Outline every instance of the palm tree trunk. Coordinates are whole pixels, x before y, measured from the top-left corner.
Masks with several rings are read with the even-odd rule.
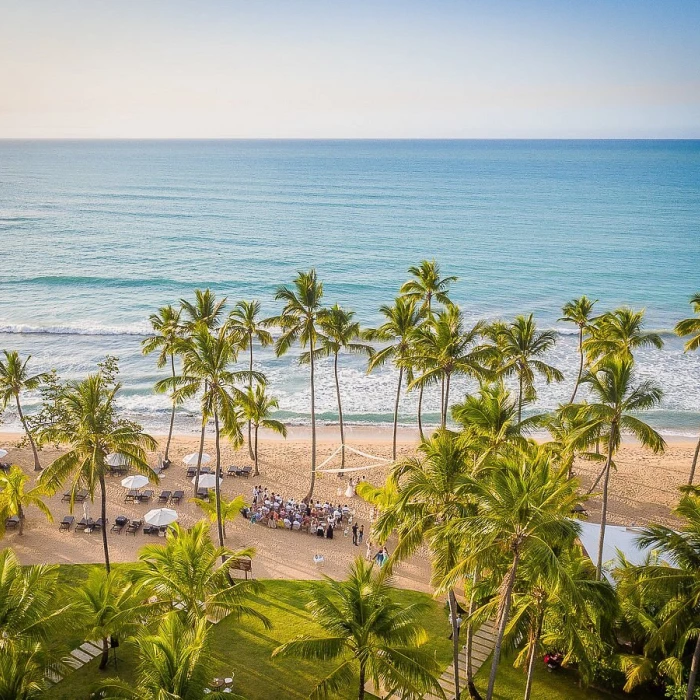
[[[442,420],[442,428],[445,429],[446,425],[447,414],[449,401],[450,381],[450,374],[446,374],[445,385],[444,402]]]
[[[102,651],[101,658],[99,666],[99,670],[104,670],[107,666],[109,659],[109,641],[107,637],[103,637],[102,642]]]
[[[445,379],[444,374],[441,379],[441,398],[440,409],[441,417],[444,410],[445,394]]]
[[[397,450],[396,446],[397,438],[398,412],[402,385],[403,373],[403,367],[400,367],[398,384],[395,405],[393,421],[392,457],[392,459],[396,461],[397,454]]]
[[[537,619],[535,628],[532,632],[528,657],[527,677],[524,695],[524,700],[530,700],[534,673],[534,665],[536,657],[537,646],[540,638],[543,620],[543,613],[540,613]]]
[[[519,374],[519,380],[518,403],[518,423],[520,424],[522,420],[522,413],[523,391],[523,381],[522,374]]]
[[[419,387],[418,406],[417,415],[419,432],[421,441],[425,440],[422,423],[422,406],[424,387],[421,383],[420,389]]]
[[[259,476],[258,457],[258,435],[259,425],[256,423],[254,430],[254,476]]]
[[[695,696],[695,687],[697,678],[698,670],[700,666],[700,634],[696,642],[695,649],[693,654],[687,688],[686,695],[686,700],[692,700]]]
[[[366,670],[365,665],[366,661],[360,660],[359,679],[359,685],[358,700],[364,700],[365,696]]]
[[[173,431],[176,408],[176,402],[173,397],[168,437],[167,438],[164,456],[165,461],[167,462],[169,458],[169,452],[172,436]],[[174,356],[175,355],[171,354],[171,366],[173,381],[176,377],[176,374],[174,360]]]
[[[505,630],[510,612],[512,596],[520,555],[519,549],[516,548],[510,570],[506,577],[503,604],[501,609],[496,641],[493,653],[486,700],[492,700]]]
[[[104,476],[104,474],[100,474],[99,478],[101,491],[101,511],[102,525],[101,529],[105,563],[106,570],[109,575],[110,572],[110,563],[107,536],[107,529],[108,531],[107,523],[106,500],[106,486]]]
[[[25,516],[22,506],[20,504],[18,505],[17,516],[19,519],[19,536],[23,535],[23,531]]]
[[[252,375],[253,367],[253,342],[252,331],[249,334],[249,369],[250,373],[249,380],[249,387],[252,391],[253,379]],[[252,424],[251,420],[249,418],[248,423],[248,443],[249,455],[251,459],[256,459],[256,457],[253,453],[251,442]],[[257,469],[256,474],[257,476]]]
[[[613,422],[611,426],[611,431],[609,440],[608,451],[605,474],[603,485],[601,516],[599,541],[596,571],[596,579],[601,580],[602,574],[603,552],[607,514],[608,492],[608,487],[609,483],[616,426]]]
[[[316,430],[315,407],[315,384],[314,347],[313,340],[310,341],[310,377],[311,399],[311,415],[312,443],[311,466],[311,481],[309,491],[306,498],[307,502],[310,502],[314,491],[316,475]]]
[[[596,478],[594,482],[587,492],[588,494],[592,493],[600,481],[603,477],[606,471],[607,467],[607,462],[606,464]]]
[[[339,418],[339,424],[341,443],[341,470],[338,476],[342,476],[345,465],[345,451],[344,428],[340,389],[338,373],[338,355],[337,351],[334,355],[334,372],[336,388],[338,408]]]
[[[39,460],[38,452],[32,435],[29,429],[24,416],[19,399],[19,395],[15,395],[17,409],[19,417],[33,452],[34,464],[34,471],[41,471],[42,469]]]
[[[453,658],[454,680],[455,693],[454,697],[459,700],[460,696],[459,656],[459,629],[457,625],[457,600],[453,589],[450,589],[448,595],[451,621],[453,649],[452,648]]]
[[[689,475],[688,485],[692,485],[694,478],[696,468],[699,454],[700,454],[700,438],[696,445],[692,462],[691,466],[690,477]]]
[[[573,404],[580,384],[583,371],[584,362],[583,341],[583,329],[581,326],[579,334],[579,349],[580,359],[578,373],[577,378],[571,398],[569,402],[571,404]]]
[[[221,466],[220,435],[218,412],[215,408],[214,412],[215,432],[216,466],[215,469],[215,500],[217,520],[217,526],[219,543],[220,547],[224,547],[224,538],[221,513],[220,479],[219,474]],[[225,563],[226,557],[222,555],[222,563]]]
[[[474,681],[474,675],[472,662],[473,640],[473,627],[470,619],[474,612],[476,607],[476,597],[475,590],[479,580],[479,570],[475,569],[473,576],[472,588],[468,612],[468,620],[466,634],[466,679],[467,687],[470,697],[476,700],[481,700],[480,694],[476,688]]]
[[[206,425],[206,421],[203,414],[202,421],[202,426],[201,430],[197,464],[196,469],[194,487],[194,496],[197,497],[201,467],[201,462],[203,453]]]

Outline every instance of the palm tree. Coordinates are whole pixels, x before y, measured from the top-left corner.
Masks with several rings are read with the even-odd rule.
[[[175,357],[181,342],[183,330],[180,324],[181,309],[176,309],[170,305],[159,308],[159,312],[150,315],[149,320],[154,331],[154,335],[150,336],[142,341],[142,351],[144,355],[158,351],[157,366],[161,368],[170,363],[172,377],[176,377]],[[169,462],[169,452],[173,430],[177,402],[173,396],[169,428],[164,455],[164,460]]]
[[[684,346],[684,352],[690,352],[700,349],[700,292],[691,297],[690,301],[693,311],[699,316],[685,319],[677,323],[673,331],[681,337],[691,336],[686,342]],[[688,484],[692,485],[700,451],[700,440],[699,438],[694,452]]]
[[[136,682],[129,683],[117,680],[109,680],[101,684],[101,696],[107,700],[125,699],[132,700],[198,700],[204,697],[213,674],[211,645],[209,640],[210,628],[204,618],[191,622],[183,620],[172,611],[160,620],[154,634],[146,628],[133,639],[139,661]],[[205,697],[219,700],[241,697],[221,692],[213,692]]]
[[[511,614],[512,597],[521,563],[527,561],[540,568],[544,575],[551,571],[556,561],[555,543],[574,539],[578,532],[578,524],[571,520],[571,511],[578,501],[577,482],[567,477],[566,470],[553,470],[550,455],[542,448],[531,446],[519,454],[512,453],[496,460],[495,464],[477,477],[468,477],[468,489],[475,504],[473,511],[453,524],[454,530],[462,534],[471,543],[470,550],[456,565],[446,578],[443,587],[454,585],[455,581],[471,573],[481,562],[501,556],[510,558],[506,573],[498,588],[497,632],[488,685],[486,700],[492,700],[506,627]]]
[[[480,321],[468,330],[464,329],[463,315],[458,306],[450,305],[435,316],[433,320],[416,328],[413,347],[424,370],[421,375],[413,380],[409,385],[409,389],[415,386],[424,386],[440,381],[442,385],[441,420],[441,427],[445,429],[448,413],[450,385],[452,377],[458,375],[480,378],[486,376],[486,370],[481,364],[486,358],[486,349],[475,345],[485,327]]]
[[[220,509],[224,540],[227,536],[225,527],[227,521],[234,521],[240,514],[242,510],[247,505],[243,496],[237,496],[230,500],[220,499]],[[217,508],[216,503],[212,503],[208,500],[197,498],[189,499],[198,506],[209,518],[212,523],[217,523]]]
[[[25,509],[30,506],[35,506],[45,514],[49,522],[53,522],[52,514],[41,498],[44,494],[41,488],[37,487],[27,490],[25,486],[29,478],[19,466],[13,466],[8,473],[0,473],[0,537],[5,533],[5,522],[8,517],[15,516],[19,518],[19,535],[23,534],[25,515]]]
[[[243,300],[236,303],[227,320],[227,327],[233,335],[235,341],[240,349],[249,351],[249,369],[250,373],[249,388],[252,389],[253,383],[253,346],[255,339],[263,348],[273,344],[273,337],[266,329],[270,319],[261,320],[258,318],[261,306],[259,301],[247,301]],[[252,423],[248,419],[248,446],[250,458],[255,459],[252,444]]]
[[[538,331],[532,313],[528,317],[517,316],[511,324],[495,323],[487,331],[494,342],[493,357],[500,365],[497,370],[501,376],[509,376],[515,374],[518,378],[518,422],[522,421],[522,407],[525,400],[533,400],[537,397],[534,384],[536,374],[542,375],[547,383],[563,380],[563,374],[556,368],[538,359],[553,348],[556,342],[556,334],[553,330]]]
[[[198,326],[203,324],[210,330],[215,330],[219,328],[227,299],[216,300],[216,294],[209,289],[204,290],[196,289],[194,303],[184,299],[180,300],[182,311],[189,319],[182,325],[186,332],[190,333]]]
[[[593,307],[597,302],[597,300],[590,300],[585,295],[581,297],[568,302],[562,307],[562,316],[558,321],[572,323],[578,327],[578,337],[579,365],[577,377],[569,403],[574,403],[575,397],[580,384],[583,373],[585,355],[583,345],[584,337],[595,319],[592,317]]]
[[[396,447],[398,420],[398,414],[403,378],[404,368],[408,365],[409,379],[412,379],[410,367],[410,354],[412,350],[412,343],[421,320],[421,316],[415,301],[404,297],[397,297],[393,306],[384,305],[379,309],[386,319],[382,325],[375,329],[365,332],[368,339],[390,343],[369,358],[368,372],[384,365],[388,360],[392,360],[399,369],[399,373],[393,420],[392,459],[396,459]]]
[[[418,624],[417,615],[426,605],[417,602],[407,606],[392,599],[391,590],[385,571],[376,571],[373,565],[358,557],[351,567],[349,577],[344,581],[336,581],[326,576],[327,586],[313,589],[308,607],[314,621],[327,632],[326,636],[303,636],[277,647],[272,656],[291,656],[314,661],[340,661],[339,665],[313,689],[310,695],[312,699],[319,700],[350,685],[355,677],[355,668],[359,673],[358,700],[364,700],[366,680],[372,680],[376,687],[385,686],[402,697],[422,697],[427,690],[443,695],[435,676],[438,667],[432,656],[419,648],[427,639],[426,631]]]
[[[109,660],[110,638],[120,638],[137,631],[142,625],[150,604],[144,604],[144,596],[140,586],[125,579],[118,571],[108,572],[98,569],[92,569],[87,580],[74,590],[75,606],[82,623],[81,628],[85,630],[85,640],[102,640],[102,652],[99,670],[105,670]]]
[[[259,476],[259,462],[258,433],[261,426],[277,433],[286,438],[287,434],[287,428],[283,423],[270,417],[275,409],[279,406],[277,399],[266,394],[264,385],[259,385],[253,389],[249,387],[246,392],[239,395],[239,401],[244,414],[254,429],[254,475]]]
[[[662,390],[651,381],[645,381],[633,387],[634,373],[634,359],[613,355],[599,362],[593,370],[585,374],[581,382],[589,387],[592,402],[576,407],[587,415],[589,422],[579,431],[579,438],[585,441],[589,435],[597,439],[600,435],[607,452],[603,476],[603,488],[599,544],[597,562],[597,577],[601,577],[608,499],[608,489],[613,458],[620,445],[623,432],[631,433],[643,447],[650,449],[655,453],[664,452],[665,444],[663,438],[647,424],[635,415],[660,404],[662,396]]]
[[[20,644],[16,645],[0,654],[0,700],[33,700],[43,697],[50,687],[51,683],[46,675],[49,670],[56,673],[64,668],[55,662],[42,643],[26,641]]]
[[[686,700],[694,699],[700,665],[700,579],[700,498],[696,489],[683,496],[674,513],[684,521],[679,532],[660,525],[653,525],[645,528],[637,540],[640,547],[651,547],[670,563],[655,562],[639,567],[634,579],[643,593],[660,596],[669,602],[661,617],[661,624],[650,642],[662,641],[674,648],[676,657],[681,659],[688,643],[694,640],[694,648],[686,692]]]
[[[627,359],[632,358],[634,349],[645,347],[663,348],[663,339],[656,333],[643,332],[644,318],[644,310],[635,311],[626,307],[622,307],[611,312],[607,312],[598,317],[589,326],[589,337],[583,342],[583,347],[591,362],[598,362],[610,356],[617,356]]]
[[[340,386],[338,372],[338,359],[341,351],[372,356],[374,351],[370,344],[356,342],[362,335],[359,322],[353,321],[354,312],[343,309],[337,304],[330,308],[321,310],[318,315],[318,326],[320,331],[318,335],[319,347],[314,351],[315,359],[319,359],[333,356],[334,364],[334,374],[339,416],[339,423],[341,442],[341,475],[345,465],[345,450],[344,427]],[[306,351],[300,358],[302,363],[309,363],[311,351]]]
[[[438,585],[463,555],[463,539],[451,535],[449,528],[455,519],[465,517],[469,512],[469,504],[465,488],[469,471],[474,468],[474,459],[466,442],[447,430],[441,429],[418,447],[421,457],[412,457],[394,465],[386,488],[398,488],[398,493],[382,512],[373,528],[373,534],[381,541],[385,541],[393,531],[397,531],[398,539],[393,558],[399,561],[409,556],[424,542],[430,550],[432,557],[433,583]],[[455,674],[455,697],[459,697],[459,637],[457,625],[457,603],[453,585],[447,589],[450,606],[453,644],[453,659]]]
[[[275,299],[285,303],[280,316],[269,321],[279,326],[282,332],[275,345],[275,350],[278,357],[286,353],[295,342],[299,342],[302,348],[308,347],[310,354],[309,360],[310,372],[312,451],[311,456],[311,483],[305,500],[310,500],[314,491],[316,475],[316,427],[315,404],[315,370],[314,353],[318,337],[318,320],[323,294],[323,284],[317,280],[316,271],[313,269],[308,272],[299,271],[291,289],[283,286],[277,289]]]
[[[218,558],[250,557],[254,552],[250,549],[237,551],[215,546],[210,537],[210,528],[208,524],[200,521],[187,531],[177,524],[172,525],[164,546],[160,545],[145,545],[139,553],[140,564],[134,571],[134,578],[155,595],[159,603],[168,605],[177,610],[192,623],[201,618],[206,618],[217,621],[228,615],[253,617],[269,628],[269,619],[245,603],[251,594],[261,591],[261,584],[253,580],[231,579],[227,566],[218,566]]]
[[[23,392],[35,390],[47,379],[48,373],[30,375],[27,367],[32,356],[28,356],[23,362],[17,352],[3,350],[4,360],[0,359],[0,408],[3,412],[10,401],[14,400],[20,420],[32,450],[34,459],[34,471],[40,471],[41,467],[35,441],[22,409],[20,398]]]
[[[237,405],[235,383],[248,378],[249,372],[232,371],[230,367],[237,360],[236,349],[224,327],[213,334],[203,322],[192,328],[190,337],[182,346],[183,375],[159,382],[158,388],[174,386],[174,396],[181,401],[201,393],[200,400],[203,428],[212,417],[215,429],[216,471],[217,477],[221,469],[221,456],[220,439],[222,434],[228,437],[237,448],[243,441],[240,422],[240,411]],[[220,478],[215,479],[215,499],[217,511],[220,515]],[[194,495],[198,492],[201,461],[201,451],[194,483]],[[219,544],[223,547],[223,526],[220,517],[218,523]]]
[[[414,301],[421,304],[420,311],[428,322],[432,321],[433,315],[433,309],[432,305],[433,299],[444,306],[450,306],[449,289],[451,283],[456,282],[458,278],[453,276],[441,278],[439,266],[435,261],[424,260],[417,266],[412,266],[407,270],[414,278],[404,283],[400,289],[401,294]],[[422,418],[422,404],[424,385],[419,386],[418,411],[418,423],[421,439],[423,439]]]
[[[158,483],[158,477],[148,464],[146,450],[155,450],[157,443],[151,436],[144,433],[140,426],[132,422],[119,419],[116,414],[115,399],[121,385],[112,381],[102,373],[96,373],[79,382],[68,385],[60,398],[60,408],[57,422],[41,431],[40,438],[43,442],[70,445],[69,450],[58,458],[42,472],[38,483],[46,493],[54,494],[70,478],[70,508],[73,509],[76,493],[82,488],[86,488],[93,503],[98,486],[101,494],[102,537],[106,570],[110,570],[109,553],[107,537],[106,487],[105,478],[108,468],[106,459],[109,453],[119,453],[128,467],[148,477],[151,482]]]

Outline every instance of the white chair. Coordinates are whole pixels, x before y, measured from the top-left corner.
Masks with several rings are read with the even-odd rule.
[[[232,677],[228,677],[224,679],[224,683],[227,685],[231,685],[233,682],[233,675],[232,673]]]
[[[318,554],[314,554],[313,560],[314,564],[318,567],[323,567],[325,562],[324,563],[324,559],[323,555]]]

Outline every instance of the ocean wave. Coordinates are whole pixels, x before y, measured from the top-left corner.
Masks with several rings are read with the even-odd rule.
[[[76,326],[72,325],[40,326],[33,326],[25,324],[9,324],[5,325],[0,325],[0,333],[11,334],[27,334],[68,335],[107,336],[143,336],[148,335],[150,331],[148,325],[143,324],[130,326],[106,326],[94,325]]]

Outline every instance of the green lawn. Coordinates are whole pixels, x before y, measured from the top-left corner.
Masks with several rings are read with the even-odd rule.
[[[269,631],[256,621],[225,620],[215,626],[212,636],[212,653],[215,675],[228,676],[233,672],[235,676],[234,690],[250,700],[268,700],[272,698],[299,700],[306,699],[314,685],[331,670],[332,665],[293,659],[271,659],[272,649],[302,633],[323,633],[309,617],[305,607],[310,589],[322,583],[314,582],[270,580],[265,582],[265,591],[251,603],[269,618],[274,626]],[[104,678],[117,675],[125,681],[133,681],[136,661],[132,646],[125,642],[119,649],[117,670],[111,664],[104,673],[97,669],[97,660],[66,676],[65,680],[45,693],[46,700],[86,700],[92,688]],[[451,658],[451,644],[447,638],[447,616],[444,606],[422,593],[398,589],[395,594],[399,600],[407,603],[425,599],[429,604],[421,620],[429,635],[427,647],[443,668],[449,665]],[[589,689],[578,688],[575,676],[566,672],[548,673],[539,664],[532,695],[533,700],[597,700],[611,697]],[[524,675],[504,660],[499,673],[496,696],[500,700],[509,700],[523,697]],[[90,566],[61,566],[61,581],[76,586],[87,576]],[[487,663],[477,676],[477,686],[485,691],[488,675]],[[354,692],[347,690],[337,699],[353,697]],[[76,647],[81,641],[77,630],[73,635]]]

